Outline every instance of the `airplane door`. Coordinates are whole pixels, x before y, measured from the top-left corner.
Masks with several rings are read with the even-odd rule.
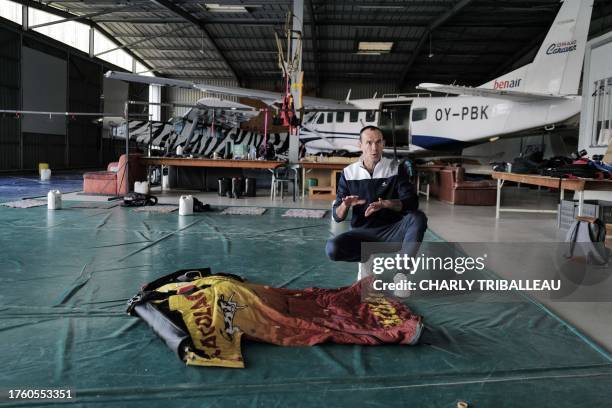
[[[391,116],[391,109],[393,113],[396,147],[409,147],[410,143],[410,122],[411,100],[399,103],[385,103],[381,104],[381,110],[383,110],[380,115],[379,126],[382,130],[386,147],[393,147],[393,140]]]

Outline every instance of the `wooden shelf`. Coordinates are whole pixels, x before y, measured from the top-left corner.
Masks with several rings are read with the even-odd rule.
[[[315,200],[331,200],[335,199],[335,188],[330,186],[315,186],[309,188],[309,198]]]

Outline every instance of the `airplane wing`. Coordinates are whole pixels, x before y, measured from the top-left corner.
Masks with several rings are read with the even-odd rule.
[[[269,105],[281,102],[280,98],[281,96],[279,92],[268,91],[234,87],[220,86],[216,86],[204,84],[195,84],[194,87],[204,92],[214,93],[232,96],[242,97],[260,100]],[[315,97],[303,96],[302,102],[305,109],[355,109],[354,105],[340,101]]]
[[[432,83],[422,83],[416,88],[430,91],[458,95],[462,95],[486,97],[510,100],[520,102],[548,101],[553,100],[568,99],[564,96],[561,96],[523,92],[513,91],[482,88],[477,88],[462,86],[448,85],[444,85]]]
[[[259,115],[260,111],[250,106],[236,102],[209,97],[200,99],[196,103],[196,108],[203,108],[207,107],[214,108],[221,108],[221,111],[217,115],[216,120],[220,123],[222,123],[232,127],[239,127],[241,123],[249,120],[258,115]]]
[[[177,80],[165,78],[146,76],[134,74],[112,71],[108,71],[104,76],[110,79],[167,86],[173,86],[191,89],[198,89],[205,92],[260,100],[268,105],[272,105],[281,101],[281,94],[276,92],[235,87],[220,86],[204,84],[198,84],[188,81]],[[303,95],[302,102],[305,109],[355,109],[354,105],[343,101],[305,96]]]

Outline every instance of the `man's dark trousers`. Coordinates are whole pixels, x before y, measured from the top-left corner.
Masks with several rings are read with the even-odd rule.
[[[362,262],[361,244],[365,242],[385,242],[401,244],[401,252],[411,257],[416,255],[424,236],[427,226],[427,218],[422,211],[417,210],[408,212],[402,219],[396,222],[385,226],[364,228],[355,228],[348,231],[328,240],[326,244],[326,252],[328,257],[333,261]]]

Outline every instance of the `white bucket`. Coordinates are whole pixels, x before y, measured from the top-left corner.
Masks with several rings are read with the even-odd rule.
[[[48,201],[48,210],[56,210],[61,209],[62,205],[62,196],[60,191],[58,190],[50,190],[47,197]]]
[[[51,176],[51,170],[49,169],[41,169],[40,171],[40,175],[41,181],[46,181],[50,180]]]
[[[193,197],[190,195],[185,195],[180,197],[179,204],[179,215],[192,215],[193,213]]]
[[[144,194],[149,194],[149,183],[146,181],[141,182],[137,181],[134,184],[134,192]]]
[[[176,155],[178,156],[182,156],[183,154],[183,147],[180,145],[176,147]]]

